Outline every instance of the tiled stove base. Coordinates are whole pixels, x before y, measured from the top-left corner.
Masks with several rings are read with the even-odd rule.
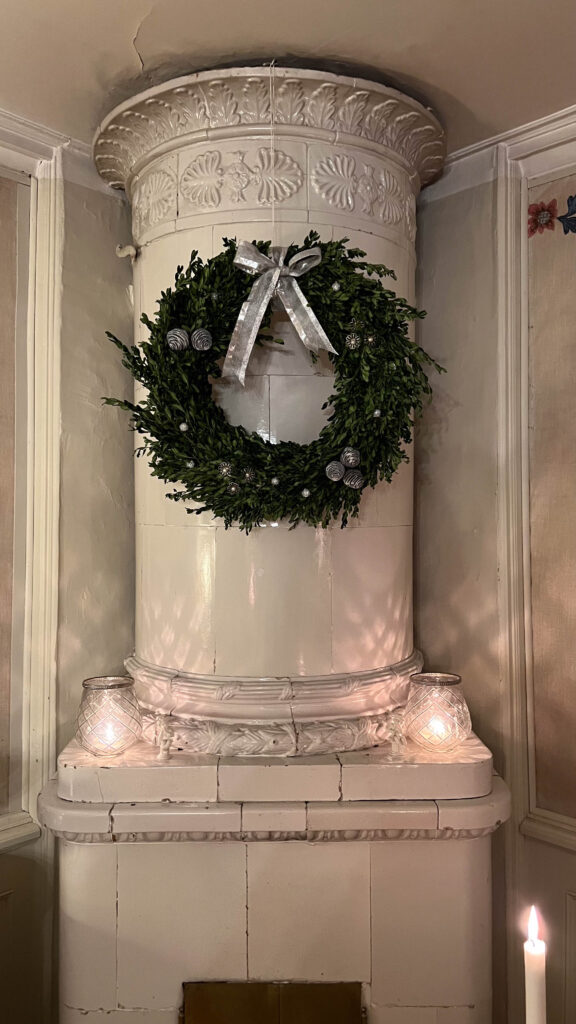
[[[491,834],[509,814],[507,787],[491,771],[490,755],[476,739],[452,763],[392,762],[385,748],[363,755],[256,764],[213,759],[202,763],[137,764],[141,751],[132,751],[132,765],[101,766],[71,745],[61,756],[59,778],[44,791],[39,804],[42,820],[60,839],[61,1024],[177,1024],[183,980],[362,981],[370,1024],[489,1024],[491,1017]],[[427,773],[438,769],[436,798],[405,798],[404,787],[409,779],[415,793],[425,793]],[[134,792],[145,779],[152,803]],[[463,785],[481,790],[482,796],[461,796]],[[462,782],[471,763],[476,765],[475,781]],[[184,799],[198,783],[195,801]]]

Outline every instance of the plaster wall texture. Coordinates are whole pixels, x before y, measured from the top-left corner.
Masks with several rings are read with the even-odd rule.
[[[64,185],[65,236],[62,281],[61,370],[61,459],[59,621],[58,632],[58,748],[70,739],[81,693],[81,683],[85,676],[123,672],[123,661],[133,646],[134,572],[132,439],[122,412],[102,406],[102,396],[130,396],[132,383],[118,360],[117,350],[105,339],[105,329],[128,339],[132,331],[131,267],[114,255],[116,244],[130,239],[129,219],[124,201],[117,195],[66,181]]]
[[[448,373],[434,381],[434,399],[417,427],[416,456],[415,601],[416,642],[423,652],[427,668],[461,673],[476,730],[494,753],[497,767],[503,759],[503,706],[504,684],[500,677],[499,650],[497,527],[497,351],[496,220],[495,183],[487,183],[435,200],[422,202],[419,221],[417,299],[429,316],[421,323],[419,339],[424,348],[444,365]]]

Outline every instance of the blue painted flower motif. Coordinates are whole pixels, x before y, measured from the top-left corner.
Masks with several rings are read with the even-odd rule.
[[[565,235],[572,233],[576,233],[576,195],[572,196],[569,196],[567,202],[567,213],[556,218],[562,223],[563,230]]]

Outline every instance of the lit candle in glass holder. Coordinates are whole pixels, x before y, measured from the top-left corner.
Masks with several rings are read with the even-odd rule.
[[[142,722],[140,708],[133,690],[133,681],[131,677],[95,677],[87,679],[83,683],[83,693],[78,716],[76,736],[84,748],[97,756],[106,757],[115,756],[125,751],[140,738],[142,731]]]
[[[430,672],[411,675],[411,686],[404,716],[404,729],[406,736],[419,745],[433,751],[449,751],[458,747],[470,735],[471,729],[470,715],[461,686],[461,676],[454,674]]]

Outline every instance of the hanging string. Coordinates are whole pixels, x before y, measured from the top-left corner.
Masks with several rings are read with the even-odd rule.
[[[272,191],[271,200],[271,241],[273,247],[276,243],[276,235],[275,224],[276,220],[275,201],[276,190],[275,183],[275,60],[271,60],[269,67],[269,89],[270,111],[271,126],[270,137],[270,164],[271,186]]]

